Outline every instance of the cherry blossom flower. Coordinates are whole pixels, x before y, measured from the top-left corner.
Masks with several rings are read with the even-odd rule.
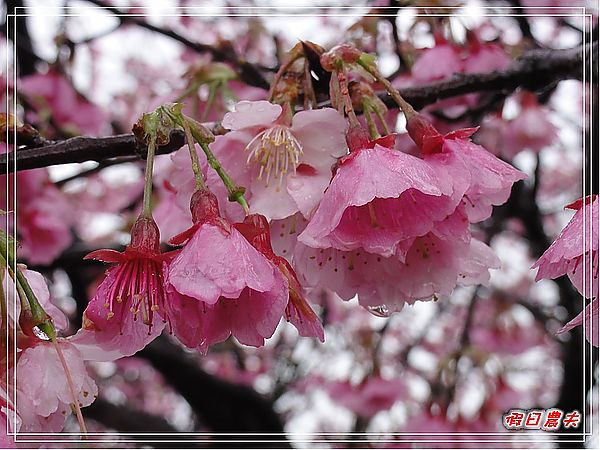
[[[464,73],[483,73],[505,69],[510,63],[510,57],[500,45],[493,43],[485,42],[481,42],[474,33],[468,33],[469,41],[468,54],[464,61]]]
[[[598,257],[598,197],[594,195],[579,200],[566,207],[577,211],[556,239],[532,267],[538,269],[536,281],[546,278],[554,279],[562,275],[567,274],[571,281],[582,295],[587,298],[598,298],[598,272],[599,268]]]
[[[427,81],[441,80],[452,77],[454,74],[462,72],[463,68],[463,64],[459,49],[450,43],[439,34],[435,36],[436,44],[434,47],[423,50],[415,62],[411,69],[411,73],[414,78],[420,82]]]
[[[122,253],[112,250],[97,250],[87,255],[86,259],[93,259],[116,264],[108,270],[104,279],[83,314],[83,327],[71,341],[93,353],[91,347],[95,345],[103,350],[101,357],[111,359],[134,354],[161,333],[167,321],[165,283],[163,276],[163,265],[173,257],[173,253],[161,253],[159,230],[152,218],[140,216],[131,230],[131,242]]]
[[[407,121],[407,129],[410,135],[421,150],[425,161],[442,166],[453,173],[454,179],[461,178],[469,183],[463,201],[470,222],[479,222],[488,218],[491,214],[493,206],[503,204],[509,197],[514,182],[527,178],[525,174],[491,154],[484,148],[470,141],[469,137],[478,130],[474,128],[457,130],[442,136],[423,115],[417,114]]]
[[[548,118],[548,109],[539,105],[536,97],[533,93],[523,92],[520,97],[521,103],[521,109],[518,115],[507,123],[505,130],[505,137],[502,143],[502,154],[508,157],[512,157],[521,151],[526,150],[530,150],[537,153],[542,149],[554,143],[557,138],[557,129]]]
[[[430,231],[436,221],[442,220],[454,211],[462,194],[456,200],[451,197],[453,193],[453,182],[447,172],[434,170],[422,159],[375,144],[370,148],[360,148],[342,160],[322,200],[306,228],[298,239],[306,245],[317,248],[333,248],[346,251],[362,248],[369,252],[387,257],[407,249],[407,244],[400,246],[401,241],[408,242]]]
[[[73,212],[70,204],[65,196],[50,180],[46,169],[19,172],[16,176],[16,197],[12,189],[15,175],[9,175],[8,181],[4,176],[0,177],[5,181],[0,182],[0,194],[4,205],[8,206],[9,214],[6,220],[1,220],[2,228],[12,231],[13,215],[16,200],[16,232],[19,243],[18,252],[19,259],[32,264],[45,265],[49,264],[57,258],[73,241],[71,230],[74,220]],[[0,145],[0,153],[4,153],[5,145]]]
[[[298,330],[300,336],[313,336],[319,338],[323,343],[324,339],[324,332],[321,323],[304,296],[303,289],[293,268],[285,258],[276,255],[273,251],[271,241],[269,225],[266,218],[261,215],[254,214],[247,217],[242,224],[235,225],[251,244],[271,261],[281,272],[287,280],[289,289],[289,300],[285,312],[285,316]]]
[[[346,121],[336,110],[329,108],[299,112],[292,117],[288,109],[265,101],[241,101],[235,105],[235,110],[224,116],[222,125],[234,131],[222,137],[218,137],[211,147],[219,160],[237,182],[248,187],[247,194],[251,204],[251,212],[265,215],[268,219],[282,219],[299,211],[308,216],[318,203],[331,178],[331,167],[339,157],[345,154],[347,149],[344,136]]]
[[[194,224],[190,229],[172,239],[173,244],[187,243],[169,266],[167,274],[172,331],[186,346],[206,352],[210,345],[223,341],[232,335],[241,343],[258,347],[264,345],[264,340],[272,336],[285,310],[288,300],[288,282],[279,270],[262,254],[251,245],[237,229],[220,216],[217,197],[208,190],[198,190],[190,202]]]
[[[87,134],[101,134],[105,125],[108,121],[105,113],[99,107],[94,105],[82,97],[63,76],[56,71],[52,70],[45,74],[36,74],[26,77],[19,81],[19,92],[23,93],[38,109],[38,113],[31,118],[35,123],[36,115],[41,117],[51,110],[53,120],[61,127],[74,135]]]
[[[73,401],[73,394],[56,349],[52,343],[45,341],[25,349],[20,356],[17,365],[17,401],[18,413],[22,421],[21,432],[46,431],[59,431],[63,428],[66,417],[71,411],[71,405]],[[95,382],[87,373],[81,353],[73,344],[65,340],[59,340],[57,344],[60,348],[68,365],[72,387],[77,396],[80,407],[88,406],[94,401],[98,392]]]
[[[357,385],[353,385],[347,381],[342,381],[326,383],[325,386],[330,397],[335,401],[361,417],[370,418],[379,412],[388,410],[399,400],[407,396],[406,386],[401,379],[385,379],[380,376],[370,376]]]

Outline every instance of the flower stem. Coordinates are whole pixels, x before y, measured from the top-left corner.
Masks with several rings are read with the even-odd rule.
[[[149,137],[148,149],[147,153],[146,168],[144,178],[143,207],[142,215],[146,217],[152,217],[152,198],[153,178],[152,173],[156,147],[156,133],[152,133]]]
[[[246,214],[249,214],[249,206],[244,196],[245,188],[236,185],[223,168],[206,143],[196,138],[198,141],[206,156],[208,163],[220,177],[228,191],[229,200],[238,202],[244,210]],[[192,128],[192,134],[194,134],[194,130]]]
[[[67,382],[73,401],[74,408],[77,419],[80,429],[82,439],[87,439],[87,429],[83,417],[79,403],[79,400],[77,395],[72,377],[62,350],[59,345],[56,336],[54,332],[50,337],[53,345],[58,355],[59,359],[64,371],[66,376]]]
[[[182,124],[184,130],[186,142],[189,150],[192,165],[192,169],[195,178],[196,190],[200,189],[205,188],[205,184],[197,152],[196,153],[194,141],[188,122],[184,120]]]
[[[363,101],[363,108],[364,116],[368,126],[370,136],[372,139],[376,139],[380,137],[378,130],[372,115],[372,109]]]
[[[358,58],[358,64],[362,67],[374,77],[377,81],[383,85],[386,90],[398,105],[404,114],[407,120],[416,114],[416,112],[412,106],[401,96],[399,92],[379,71],[375,65],[366,61],[362,58]]]

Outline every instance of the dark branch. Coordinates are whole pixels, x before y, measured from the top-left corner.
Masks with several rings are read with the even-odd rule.
[[[538,50],[530,52],[513,63],[508,69],[489,73],[463,74],[447,81],[403,89],[401,93],[408,102],[418,109],[443,99],[475,92],[490,91],[509,93],[520,87],[534,91],[563,79],[580,78],[584,51],[591,55],[598,50],[596,41],[591,48],[582,46],[566,50]],[[137,154],[134,135],[122,135],[113,137],[97,138],[78,137],[52,145],[38,148],[17,151],[17,171],[59,164],[89,161],[101,161],[105,159]],[[166,153],[177,150],[183,145],[183,137],[180,133],[169,145],[159,149],[158,153]],[[0,155],[0,174],[6,173],[6,160],[12,161],[13,153]],[[223,128],[213,124],[211,128],[215,134],[224,134]],[[382,94],[382,98],[390,106],[395,106],[388,94]],[[12,172],[12,164],[8,168]]]
[[[130,23],[154,32],[168,37],[199,53],[210,53],[215,60],[230,63],[238,72],[241,79],[248,84],[254,86],[266,89],[269,89],[269,83],[255,65],[238,57],[232,50],[225,50],[205,44],[190,41],[189,39],[171,30],[167,30],[150,24],[134,16],[129,15],[115,7],[110,6],[99,0],[88,0],[89,2],[101,7],[105,10],[112,13],[123,23]]]

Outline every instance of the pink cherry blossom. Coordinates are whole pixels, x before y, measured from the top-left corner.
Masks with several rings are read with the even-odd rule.
[[[101,349],[99,357],[111,359],[134,354],[161,333],[167,321],[165,284],[162,264],[174,257],[173,253],[161,253],[159,243],[160,237],[158,228],[152,218],[140,216],[131,230],[131,242],[122,253],[112,250],[96,250],[85,257],[116,264],[110,268],[83,314],[83,327],[71,341],[83,348],[87,348],[91,353],[94,345]]]
[[[400,379],[385,379],[379,376],[370,376],[357,385],[353,385],[348,381],[342,381],[326,383],[325,386],[331,398],[339,404],[345,407],[361,417],[370,418],[379,412],[388,410],[399,400],[407,396],[407,391],[404,382]]]
[[[51,342],[41,342],[24,350],[20,356],[17,365],[17,406],[19,415],[23,422],[20,431],[60,431],[68,414],[71,410],[70,406],[73,402],[73,393],[55,347]],[[73,389],[80,407],[89,406],[94,400],[98,392],[95,382],[88,375],[80,352],[75,346],[64,340],[59,340],[57,344],[60,348],[68,365]],[[40,428],[41,423],[46,426]]]
[[[307,216],[316,207],[331,178],[331,167],[339,157],[345,154],[347,150],[344,136],[346,121],[336,110],[329,108],[299,112],[291,117],[289,110],[265,101],[243,101],[236,104],[234,111],[226,114],[222,122],[223,126],[234,131],[216,140],[211,147],[225,168],[232,171],[235,181],[246,186],[252,212],[265,215],[268,219],[282,219],[300,211]],[[241,170],[245,171],[236,178],[235,174]]]
[[[17,206],[16,231],[19,244],[18,253],[19,259],[32,264],[46,265],[54,261],[73,241],[71,230],[74,220],[73,212],[70,204],[65,196],[50,180],[46,169],[38,169],[20,172],[16,176],[16,197],[12,189],[14,175],[9,175],[7,183],[4,175],[0,177],[4,181],[0,182],[0,195],[4,205],[8,206],[9,215],[7,220],[2,220],[2,227],[11,231],[14,217],[15,201]],[[1,149],[7,148],[2,144]]]
[[[527,92],[521,93],[521,109],[518,115],[507,123],[505,131],[505,137],[502,143],[502,151],[505,156],[511,157],[523,150],[530,150],[537,153],[545,147],[553,144],[557,138],[557,129],[548,118],[549,110],[538,103],[534,94]]]
[[[257,347],[263,345],[265,339],[271,337],[281,318],[288,302],[288,283],[279,270],[263,255],[254,248],[237,229],[219,215],[218,201],[214,195],[206,190],[199,190],[194,195],[191,206],[194,225],[187,231],[172,239],[171,243],[187,243],[170,265],[167,275],[172,332],[187,346],[205,352],[210,345],[225,340],[232,334],[240,343]]]
[[[585,307],[583,311],[574,318],[558,331],[559,334],[566,332],[584,323],[584,315],[585,317],[585,335],[588,342],[597,347],[599,346],[599,305],[597,297]]]
[[[251,244],[272,262],[280,271],[287,281],[289,289],[289,299],[285,314],[286,319],[296,327],[301,336],[313,336],[319,338],[323,343],[324,339],[324,332],[321,323],[304,296],[303,289],[293,268],[289,262],[284,258],[276,255],[273,250],[271,242],[270,229],[267,219],[261,215],[254,214],[247,216],[243,223],[235,225]]]
[[[463,68],[463,64],[459,49],[438,35],[436,38],[436,45],[428,49],[424,49],[411,68],[412,77],[421,82],[428,81],[440,80],[452,77],[454,74],[462,72]]]
[[[469,42],[468,54],[464,62],[464,73],[483,73],[505,69],[509,65],[511,61],[509,56],[501,46],[493,43],[482,43],[476,38],[471,38]]]
[[[455,179],[461,177],[468,181],[469,185],[464,195],[463,203],[470,222],[479,222],[488,218],[491,214],[493,206],[503,204],[508,198],[514,183],[527,177],[525,174],[491,154],[484,148],[472,142],[469,138],[478,129],[465,129],[453,131],[442,136],[423,115],[417,114],[409,119],[407,126],[409,133],[424,154],[425,161],[435,162],[436,166],[442,165],[452,172]],[[452,159],[446,155],[451,153]]]
[[[538,269],[536,281],[546,278],[554,279],[562,275],[567,274],[571,281],[582,295],[587,298],[597,298],[598,294],[598,202],[598,197],[594,195],[570,204],[566,207],[577,210],[575,214],[556,239],[532,267]]]
[[[36,74],[26,77],[19,81],[18,88],[38,109],[38,116],[43,116],[45,111],[52,111],[52,119],[61,127],[74,135],[85,134],[100,135],[108,121],[106,115],[99,107],[94,105],[82,97],[62,75],[53,70],[45,74]],[[31,118],[35,122],[36,116]]]
[[[453,189],[452,180],[446,172],[434,170],[422,159],[375,144],[373,148],[361,148],[342,160],[322,200],[303,233],[299,236],[299,240],[309,246],[317,248],[333,248],[346,251],[363,248],[367,251],[388,257],[407,246],[398,246],[403,241],[409,241],[430,231],[434,223],[443,219],[455,210],[457,200],[452,199]]]

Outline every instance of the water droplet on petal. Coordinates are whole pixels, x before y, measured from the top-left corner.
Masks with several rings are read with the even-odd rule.
[[[379,305],[377,306],[368,306],[367,309],[370,313],[377,317],[382,317],[386,318],[391,316],[392,312],[390,311],[386,305]]]

